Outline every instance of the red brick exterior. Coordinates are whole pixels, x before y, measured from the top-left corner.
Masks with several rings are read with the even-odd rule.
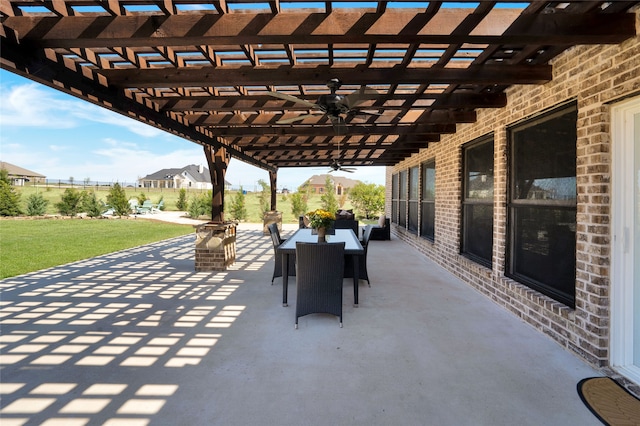
[[[434,143],[386,172],[386,215],[391,216],[391,183],[393,174],[431,159],[436,159],[436,198],[435,239],[433,243],[392,225],[394,235],[410,244],[494,301],[546,334],[593,365],[599,367],[607,366],[609,361],[610,287],[611,158],[610,107],[618,101],[640,94],[640,36],[618,45],[577,46],[553,60],[553,81],[543,85],[517,86],[507,90],[508,104],[505,108],[479,110],[476,124],[459,124],[457,134],[443,136],[440,142]],[[505,276],[506,235],[507,231],[507,126],[573,100],[577,101],[578,112],[577,135],[577,193],[576,308],[572,309]],[[492,133],[494,137],[494,239],[492,269],[481,266],[460,255],[462,170],[461,145]],[[635,20],[640,24],[640,12]]]

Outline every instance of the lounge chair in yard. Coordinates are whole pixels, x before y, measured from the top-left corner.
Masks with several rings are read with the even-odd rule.
[[[153,208],[153,203],[149,200],[145,200],[143,204],[141,206],[137,206],[135,209],[136,214],[142,214],[151,213]]]

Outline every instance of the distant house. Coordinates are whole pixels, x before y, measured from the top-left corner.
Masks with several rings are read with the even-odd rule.
[[[14,186],[24,186],[26,182],[39,183],[44,183],[46,176],[37,173],[3,161],[0,161],[0,169],[4,169],[8,171],[8,176]]]
[[[146,188],[206,189],[212,189],[211,177],[208,169],[201,165],[189,165],[182,168],[177,168],[163,169],[148,175],[138,180],[139,187]],[[225,189],[231,184],[225,181]]]
[[[327,174],[323,174],[319,175],[313,175],[307,182],[312,192],[317,194],[321,194],[325,192],[325,183],[328,176],[331,179],[333,183],[336,195],[342,195],[346,191],[350,189],[360,182],[360,181],[340,176],[334,176]]]

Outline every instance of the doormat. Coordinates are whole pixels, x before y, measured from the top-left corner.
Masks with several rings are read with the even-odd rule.
[[[640,425],[640,400],[635,397],[620,385],[613,380],[607,377],[595,377],[581,380],[577,386],[578,393],[585,404],[597,418],[607,425]]]

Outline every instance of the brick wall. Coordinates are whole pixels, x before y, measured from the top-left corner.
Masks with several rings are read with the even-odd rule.
[[[386,215],[391,213],[391,175],[435,157],[436,163],[436,232],[434,244],[393,225],[393,233],[523,320],[540,330],[594,366],[607,366],[609,354],[610,216],[611,173],[610,136],[610,105],[626,97],[640,95],[640,36],[618,45],[577,46],[553,60],[553,80],[545,85],[513,87],[507,91],[508,103],[505,108],[478,110],[477,123],[460,125],[456,134],[443,136],[440,142],[435,143],[394,167],[389,167],[386,174],[387,194]],[[572,309],[505,276],[507,179],[507,126],[575,99],[578,106],[577,141],[577,191],[576,308]],[[492,269],[483,267],[459,255],[461,220],[461,145],[488,134],[493,134],[495,147],[494,182],[494,239]],[[640,11],[636,20],[640,29]]]

